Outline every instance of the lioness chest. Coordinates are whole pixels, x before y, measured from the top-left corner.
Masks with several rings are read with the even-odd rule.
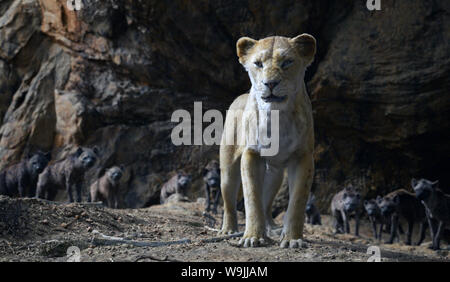
[[[265,161],[268,166],[281,167],[286,167],[291,158],[302,154],[302,151],[305,150],[308,130],[307,125],[306,118],[301,115],[297,115],[290,111],[278,110],[278,120],[271,111],[271,107],[266,110],[258,110],[258,132],[257,141],[255,145],[247,143],[246,147],[254,151],[258,152]],[[268,149],[276,154],[266,154],[263,149],[269,150]]]

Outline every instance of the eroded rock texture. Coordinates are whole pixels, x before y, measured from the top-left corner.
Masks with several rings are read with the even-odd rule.
[[[104,1],[84,0],[84,7],[79,11],[71,11],[64,0],[8,0],[0,2],[0,149],[1,168],[11,164],[35,149],[51,150],[55,159],[63,158],[78,145],[97,145],[103,150],[99,163],[88,175],[86,182],[90,182],[105,168],[123,163],[128,168],[123,185],[124,207],[140,207],[157,202],[159,189],[170,171],[181,168],[198,174],[209,159],[217,156],[218,147],[198,146],[176,147],[171,143],[170,132],[174,125],[169,119],[175,109],[192,110],[194,101],[202,101],[204,110],[215,108],[224,112],[234,98],[249,89],[249,81],[235,54],[235,42],[243,35],[259,38],[271,35],[293,36],[307,31],[318,39],[318,52],[315,62],[308,70],[307,79],[314,109],[316,134],[316,189],[319,206],[326,210],[333,193],[345,182],[354,182],[371,195],[407,186],[411,176],[440,179],[443,187],[448,187],[447,164],[449,153],[449,139],[450,3],[446,1],[382,1],[382,11],[367,11],[364,1],[270,1],[248,0],[151,1],[113,0]],[[283,207],[282,196],[277,205]]]

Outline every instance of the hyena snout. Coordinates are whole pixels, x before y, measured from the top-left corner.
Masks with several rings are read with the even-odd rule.
[[[112,179],[116,181],[120,180],[120,179],[122,176],[122,174],[118,172],[112,174]]]
[[[349,204],[345,204],[345,210],[348,212],[352,212],[356,210],[358,205],[355,203],[347,203]]]
[[[96,159],[94,158],[87,158],[87,159],[83,161],[83,162],[85,166],[85,167],[90,168],[95,164]]]
[[[219,187],[220,185],[220,179],[217,177],[212,178],[208,179],[208,185],[211,187]]]
[[[420,200],[425,200],[430,196],[431,192],[427,189],[419,189],[415,190],[416,197]]]

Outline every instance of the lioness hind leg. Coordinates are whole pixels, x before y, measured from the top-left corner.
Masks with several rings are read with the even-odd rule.
[[[246,222],[245,231],[243,237],[240,241],[240,245],[247,247],[256,247],[264,243],[266,238],[265,229],[265,217],[263,203],[262,186],[265,168],[264,163],[258,153],[256,153],[250,150],[246,150],[242,155],[241,160],[241,169],[246,215]]]
[[[309,193],[312,184],[314,165],[312,155],[306,155],[298,161],[296,160],[290,163],[288,169],[289,193],[289,202],[287,211],[284,219],[284,223],[280,246],[283,248],[299,248],[302,244],[304,220],[305,216],[305,208]]]
[[[219,234],[224,235],[232,234],[238,231],[237,215],[237,211],[236,207],[237,203],[237,193],[239,188],[241,184],[240,171],[240,164],[239,160],[234,163],[227,166],[221,166],[221,191],[224,204],[224,210],[223,223],[221,231],[219,231]]]

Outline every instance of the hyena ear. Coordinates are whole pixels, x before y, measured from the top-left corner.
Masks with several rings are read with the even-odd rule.
[[[98,157],[100,154],[99,150],[97,146],[94,146],[93,151]]]
[[[381,203],[382,199],[382,198],[379,194],[376,199],[377,204],[378,203]]]
[[[417,180],[414,178],[411,179],[411,185],[413,189],[417,184]]]
[[[238,57],[241,64],[244,64],[245,60],[244,61],[245,56],[247,56],[249,51],[257,42],[258,41],[248,37],[241,37],[237,42],[236,46],[237,54]]]
[[[50,151],[46,153],[45,152],[44,156],[49,162],[51,159],[51,151]]]
[[[437,180],[431,183],[431,184],[433,188],[434,188],[438,187],[439,181],[440,180]]]
[[[118,167],[123,171],[125,170],[125,168],[123,164],[122,164]]]
[[[395,204],[399,204],[400,202],[400,198],[397,194],[393,199],[393,201]]]
[[[368,201],[366,200],[364,200],[364,205],[367,205],[368,203]]]
[[[78,147],[75,153],[75,156],[78,157],[83,153],[83,148],[82,147]]]
[[[316,51],[316,41],[315,39],[312,35],[304,33],[294,38],[290,39],[291,44],[293,44],[301,56],[305,58],[306,62],[306,65],[309,66],[312,62],[314,58]]]
[[[202,172],[202,176],[206,176],[207,172],[208,174],[208,169],[204,168],[203,168]]]

